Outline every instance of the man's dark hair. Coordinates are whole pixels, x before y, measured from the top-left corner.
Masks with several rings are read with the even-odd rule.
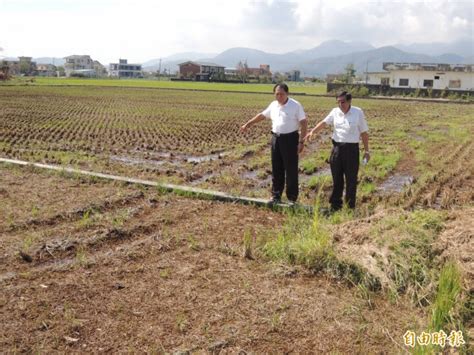
[[[289,88],[288,88],[287,84],[283,83],[279,83],[277,84],[273,87],[273,91],[275,94],[275,92],[278,87],[282,89],[287,93],[289,92]]]
[[[336,99],[340,97],[344,97],[346,101],[351,101],[352,99],[352,95],[346,91],[341,91],[343,92],[338,92],[336,96]]]

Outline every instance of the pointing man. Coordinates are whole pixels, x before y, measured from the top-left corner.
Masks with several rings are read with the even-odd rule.
[[[364,113],[360,108],[351,105],[352,95],[344,91],[336,95],[338,107],[334,108],[327,116],[314,127],[304,139],[309,140],[312,136],[328,126],[333,126],[333,131],[332,140],[333,146],[330,158],[330,164],[333,182],[333,189],[330,201],[332,210],[336,211],[342,208],[342,197],[344,186],[344,179],[346,189],[345,200],[349,207],[355,209],[356,198],[357,180],[359,165],[359,142],[361,138],[364,146],[364,159],[367,163],[370,158],[368,128]]]
[[[302,152],[304,146],[302,138],[306,136],[307,126],[307,119],[302,105],[297,101],[288,96],[289,90],[287,85],[283,83],[274,86],[273,90],[276,100],[271,103],[264,111],[258,114],[243,125],[240,130],[242,132],[246,131],[250,126],[267,118],[272,120],[271,156],[272,168],[272,203],[280,203],[286,181],[286,195],[290,203],[295,203],[298,196],[298,154]],[[301,135],[297,132],[301,129]]]

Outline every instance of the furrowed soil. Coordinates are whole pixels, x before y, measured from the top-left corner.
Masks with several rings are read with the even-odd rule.
[[[423,328],[427,317],[426,311],[401,298],[394,304],[381,295],[373,295],[369,301],[356,287],[321,276],[315,276],[301,269],[243,257],[242,237],[248,227],[253,233],[278,231],[286,216],[269,210],[180,197],[125,185],[46,173],[36,170],[0,165],[0,184],[2,193],[0,262],[0,348],[8,352],[109,352],[126,351],[235,353],[240,352],[359,352],[363,353],[398,352],[403,333],[409,328]]]
[[[405,331],[429,331],[440,271],[447,262],[455,262],[461,273],[461,292],[443,325],[446,331],[456,330],[462,317],[466,342],[474,336],[473,318],[459,311],[473,293],[473,241],[474,163],[473,156],[474,115],[471,104],[354,99],[354,104],[364,109],[370,129],[371,161],[360,169],[356,214],[305,217],[254,207],[174,195],[155,189],[70,174],[0,163],[0,352],[89,352],[226,353],[327,353],[398,353],[411,350],[403,344]],[[206,188],[249,197],[268,197],[270,192],[269,122],[264,122],[242,135],[238,127],[269,104],[272,95],[114,87],[56,87],[0,86],[0,157]],[[296,252],[276,262],[263,252],[261,241],[278,241],[297,218],[311,226],[315,217],[329,232],[333,269],[316,270],[295,262]],[[300,159],[300,202],[312,205],[319,197],[324,208],[331,189],[330,171],[326,162],[331,147],[329,130],[307,145]],[[334,107],[334,99],[299,96],[309,118],[310,128]],[[365,277],[376,285],[373,290],[363,282]],[[302,228],[294,230],[296,240]]]
[[[56,87],[0,86],[0,153],[2,157],[47,163],[213,189],[239,195],[266,197],[270,195],[271,171],[269,152],[270,121],[260,123],[244,134],[239,133],[240,126],[267,106],[273,99],[272,95],[217,92],[168,90],[118,87]],[[410,184],[440,170],[439,162],[449,167],[458,157],[450,153],[457,151],[463,154],[473,132],[472,122],[474,118],[471,105],[465,104],[354,99],[354,104],[363,108],[370,127],[372,162],[360,171],[359,200],[367,202],[380,194],[384,196],[403,191]],[[312,203],[320,186],[328,195],[330,175],[327,159],[331,148],[330,130],[326,130],[323,134],[307,144],[300,158],[301,202]],[[334,98],[296,96],[304,106],[311,128],[335,106]]]

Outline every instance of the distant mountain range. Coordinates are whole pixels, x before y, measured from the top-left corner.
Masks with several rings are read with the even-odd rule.
[[[304,73],[312,73],[309,75],[324,76],[329,73],[342,73],[347,64],[352,63],[356,69],[356,73],[360,75],[365,72],[382,71],[383,62],[399,62],[422,63],[435,63],[462,64],[465,62],[465,58],[461,56],[453,54],[446,54],[438,56],[432,56],[406,52],[391,46],[387,46],[367,51],[352,53],[344,55],[331,57],[325,57],[319,58],[300,64],[299,68]]]
[[[474,39],[469,39],[446,43],[437,42],[429,43],[399,44],[377,48],[368,43],[362,42],[346,42],[338,40],[331,40],[322,43],[318,46],[310,49],[293,51],[282,54],[268,53],[260,50],[248,48],[230,48],[218,54],[212,53],[185,52],[162,58],[160,67],[160,59],[153,59],[142,63],[143,70],[152,71],[163,70],[174,72],[178,71],[178,64],[189,60],[210,62],[229,67],[236,67],[240,61],[246,61],[249,67],[257,67],[261,64],[269,64],[272,72],[283,72],[295,69],[300,70],[303,76],[318,76],[323,77],[329,73],[342,73],[348,64],[353,63],[357,74],[361,75],[366,71],[382,71],[382,62],[413,62],[459,64],[474,64]],[[64,58],[41,57],[32,59],[38,63],[64,65]],[[107,66],[108,63],[101,63]]]
[[[422,53],[428,55],[435,56],[439,56],[448,53],[456,54],[465,57],[474,56],[474,40],[470,39],[472,40],[457,41],[449,43],[436,42],[430,43],[416,43],[408,45],[399,44],[394,46],[399,49],[407,52]]]
[[[58,66],[62,66],[66,63],[64,58],[52,57],[39,57],[37,58],[33,58],[32,61],[37,63],[38,64],[52,64]],[[2,60],[13,61],[17,61],[20,59],[17,57],[6,57],[4,58],[0,58]]]
[[[474,40],[466,40],[449,43],[431,43],[388,46],[377,48],[365,42],[346,42],[337,40],[325,41],[318,46],[307,50],[294,51],[283,54],[274,54],[255,49],[245,48],[232,48],[216,55],[204,55],[192,52],[179,54],[161,59],[161,70],[167,69],[173,72],[178,70],[178,64],[188,60],[211,62],[228,67],[235,67],[239,61],[246,61],[249,67],[257,67],[261,64],[269,64],[272,72],[278,71],[283,72],[295,69],[300,70],[304,76],[324,76],[329,73],[342,73],[349,63],[353,64],[359,75],[366,71],[382,71],[382,62],[413,62],[459,64],[473,64],[474,52]],[[158,70],[159,59],[154,59],[142,64],[144,69],[153,71]]]

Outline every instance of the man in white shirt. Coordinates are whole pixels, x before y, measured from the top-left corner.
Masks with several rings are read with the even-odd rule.
[[[336,211],[342,208],[342,197],[344,186],[344,179],[346,187],[345,201],[350,208],[354,209],[356,201],[357,180],[359,165],[359,142],[361,138],[364,146],[364,162],[370,161],[369,145],[368,126],[363,111],[359,108],[351,105],[352,95],[344,91],[336,95],[338,107],[333,109],[327,116],[314,127],[304,139],[304,142],[308,140],[314,135],[326,127],[333,126],[333,133],[332,137],[333,147],[329,161],[333,180],[333,189],[330,201],[332,210]]]
[[[272,123],[271,157],[272,165],[272,203],[280,203],[284,188],[286,178],[286,194],[290,203],[295,203],[298,196],[298,156],[302,151],[304,146],[298,130],[301,129],[301,137],[305,137],[307,129],[307,119],[302,105],[297,101],[288,97],[289,90],[287,85],[283,83],[274,86],[273,90],[276,100],[271,103],[264,111],[258,114],[247,122],[241,127],[240,131],[245,132],[252,125],[265,119],[271,119]]]

